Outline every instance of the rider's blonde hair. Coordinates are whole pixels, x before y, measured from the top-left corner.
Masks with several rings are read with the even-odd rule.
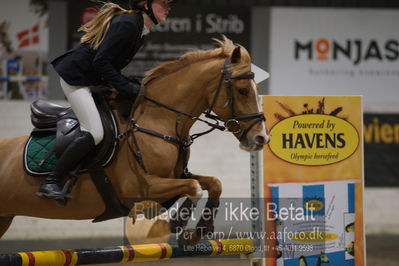
[[[116,16],[121,14],[132,13],[132,10],[127,10],[116,4],[108,2],[103,5],[97,14],[92,20],[85,24],[81,26],[78,30],[86,33],[81,37],[80,42],[89,44],[91,48],[97,50],[104,38],[108,30],[111,20]]]

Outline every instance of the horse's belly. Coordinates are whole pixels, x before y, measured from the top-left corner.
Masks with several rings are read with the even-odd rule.
[[[19,215],[44,218],[57,219],[77,219],[75,220],[92,219],[101,214],[105,209],[105,207],[102,199],[97,192],[96,189],[88,176],[84,175],[79,177],[71,193],[72,199],[70,199],[65,207],[59,207],[54,200],[48,200],[37,197],[35,193],[38,189],[40,184],[43,180],[42,178],[37,178],[37,185],[33,186],[21,184],[20,189],[16,189],[13,193],[8,193],[8,198],[3,201],[5,203],[0,210],[0,215]]]
[[[23,161],[22,157],[27,137],[19,137],[11,139],[0,140],[0,216],[9,215],[21,215],[46,218],[69,219],[90,219],[100,214],[104,209],[104,205],[102,200],[99,196],[94,185],[87,175],[80,176],[72,191],[73,198],[65,208],[61,208],[56,205],[55,201],[42,199],[35,195],[44,179],[39,177],[33,177],[26,174],[23,168]]]
[[[0,198],[1,205],[0,206],[0,213],[4,215],[10,212],[16,212],[14,204],[19,206],[21,202],[25,205],[30,203],[20,199],[22,195],[28,195],[32,193],[32,197],[36,195],[33,192],[33,187],[38,187],[41,181],[27,175],[26,174],[23,168],[23,151],[27,138],[28,137],[18,137],[16,138],[0,140]]]

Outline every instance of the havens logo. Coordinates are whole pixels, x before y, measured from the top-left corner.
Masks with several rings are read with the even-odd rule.
[[[290,117],[280,121],[271,129],[270,134],[272,140],[269,145],[272,152],[278,157],[284,160],[295,164],[312,166],[332,164],[344,160],[352,155],[356,150],[359,143],[359,134],[352,124],[343,119],[334,116],[322,114],[305,114]]]
[[[344,41],[329,40],[324,38],[316,40],[301,41],[297,40],[294,41],[294,54],[295,60],[300,60],[305,59],[311,61],[315,60],[320,61],[336,61],[342,59],[350,60],[355,66],[363,62],[373,61],[376,62],[384,62],[382,61],[391,62],[398,61],[399,57],[399,41],[395,39],[390,39],[383,41],[373,39],[369,40],[353,39],[348,39]]]

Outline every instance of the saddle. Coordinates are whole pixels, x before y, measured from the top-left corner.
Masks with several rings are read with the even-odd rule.
[[[28,140],[25,146],[24,157],[24,167],[27,174],[37,177],[43,177],[48,175],[55,167],[57,160],[68,146],[80,132],[79,122],[72,109],[41,100],[37,100],[31,104],[31,121],[34,127]],[[84,172],[89,172],[96,187],[103,199],[106,206],[106,211],[92,222],[97,222],[128,215],[129,210],[121,204],[116,194],[103,169],[106,166],[111,162],[117,152],[118,144],[118,127],[114,116],[102,92],[92,94],[101,117],[104,130],[104,140],[90,153],[70,175],[62,190],[64,196],[56,200],[58,204],[64,206],[70,197],[69,193],[76,180],[77,175]]]
[[[54,158],[59,158],[64,151],[80,132],[79,122],[75,115],[70,107],[64,107],[56,104],[41,100],[37,100],[31,104],[31,121],[34,128],[29,139],[27,144],[35,145],[43,146],[44,151],[37,151],[38,147],[31,147],[27,145],[25,152],[26,156],[25,171],[32,176],[45,176],[53,170],[51,164]],[[100,93],[92,94],[101,117],[104,130],[104,140],[91,152],[80,166],[79,173],[88,171],[89,166],[95,162],[100,162],[101,166],[105,167],[111,162],[116,152],[118,143],[117,141],[118,129],[114,116],[105,99]],[[32,152],[29,148],[35,149]],[[54,144],[53,146],[49,142]]]

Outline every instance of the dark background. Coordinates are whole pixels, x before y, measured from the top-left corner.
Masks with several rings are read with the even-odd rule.
[[[364,124],[366,128],[372,126],[373,134],[370,142],[365,140],[364,145],[364,153],[365,175],[366,186],[381,187],[386,187],[399,186],[399,144],[398,139],[399,129],[396,133],[396,142],[395,139],[395,129],[393,132],[393,143],[384,143],[381,139],[380,141],[376,140],[374,136],[375,124],[374,119],[378,119],[379,130],[381,133],[381,124],[389,124],[394,129],[395,125],[399,127],[399,114],[386,114],[366,113],[364,116]]]

